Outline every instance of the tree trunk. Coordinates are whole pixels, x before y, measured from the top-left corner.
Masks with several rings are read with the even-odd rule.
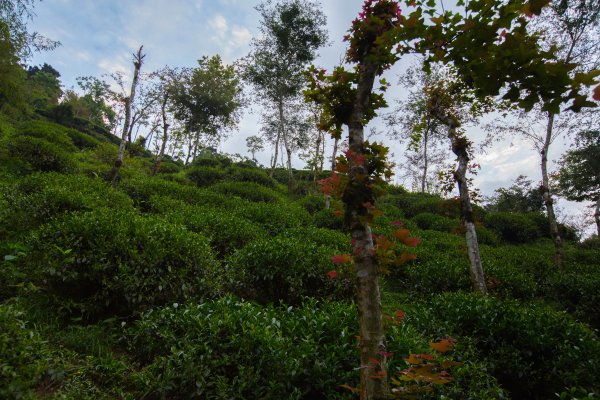
[[[331,162],[331,171],[332,175],[335,172],[336,164],[337,151],[338,149],[339,138],[335,137],[334,143]],[[331,196],[327,194],[326,199],[326,203],[325,208],[328,209],[330,208],[331,200]]]
[[[113,186],[115,186],[120,169],[123,163],[128,135],[131,121],[131,106],[135,97],[135,92],[139,77],[139,73],[143,60],[144,56],[142,53],[143,46],[141,46],[134,58],[133,65],[134,63],[134,72],[129,96],[125,98],[125,114],[121,140],[119,148],[118,155],[110,174],[110,178]]]
[[[546,207],[550,232],[555,248],[555,265],[561,270],[564,266],[564,261],[565,257],[563,244],[558,229],[555,212],[553,204],[554,202],[551,195],[549,187],[549,180],[547,168],[548,156],[548,151],[551,143],[554,119],[554,115],[548,112],[548,120],[544,145],[541,152],[542,187],[541,188],[543,200]]]
[[[346,206],[346,221],[350,228],[353,241],[353,252],[357,283],[357,300],[359,320],[360,344],[360,400],[387,399],[388,391],[384,363],[374,363],[373,360],[381,360],[381,354],[385,352],[385,340],[378,277],[378,268],[370,226],[363,219],[369,213],[364,204],[374,202],[373,192],[367,178],[369,174],[364,165],[355,163],[353,158],[349,157],[349,181],[343,196],[343,200]],[[353,110],[348,123],[349,133],[349,149],[358,157],[364,154],[364,131],[363,122],[365,111],[368,106],[378,67],[375,61],[366,61],[359,66],[360,75],[353,106]]]
[[[319,129],[317,137],[315,153],[314,164],[314,172],[313,181],[316,182],[318,178],[319,158],[320,154],[321,138],[321,132]]]
[[[272,161],[271,170],[269,174],[270,177],[273,177],[274,171],[276,167],[278,155],[279,146],[280,138],[280,132],[278,132],[277,135],[274,147],[275,152]]]
[[[423,140],[423,148],[424,166],[422,178],[421,183],[421,192],[425,194],[426,188],[427,179],[428,167],[428,137],[429,129],[427,128],[424,135]]]
[[[459,136],[456,131],[458,125],[450,124],[448,136],[451,140],[452,144],[452,150],[458,159],[458,166],[454,173],[454,178],[457,183],[459,190],[461,209],[461,218],[464,227],[470,265],[470,273],[471,279],[474,289],[483,294],[487,294],[487,289],[480,254],[470,198],[466,174],[468,166],[469,158],[467,149],[469,144],[466,138]]]
[[[289,186],[290,188],[294,181],[292,166],[291,157],[292,159],[292,152],[290,148],[286,146],[287,159],[288,177],[288,188]]]
[[[153,169],[153,176],[159,171],[160,167],[164,154],[166,146],[168,139],[168,131],[169,125],[167,121],[166,111],[166,107],[168,100],[168,94],[165,94],[161,103],[161,110],[162,122],[163,134],[161,146],[158,156]]]
[[[597,235],[600,239],[600,197],[598,197],[598,198],[596,201],[594,217],[597,229]]]

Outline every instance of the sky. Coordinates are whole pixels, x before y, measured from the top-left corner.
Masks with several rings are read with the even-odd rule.
[[[78,76],[99,76],[121,71],[127,77],[132,75],[131,55],[143,44],[146,55],[143,70],[150,72],[166,65],[173,67],[194,67],[200,57],[219,54],[228,64],[249,53],[251,38],[259,34],[260,14],[253,8],[261,2],[256,0],[44,0],[36,5],[34,20],[29,24],[30,30],[61,42],[61,46],[50,52],[36,53],[28,63],[32,65],[48,63],[61,73],[61,80],[65,88],[74,87]],[[481,165],[480,172],[474,178],[474,185],[486,196],[493,195],[495,189],[509,186],[520,175],[527,175],[535,184],[541,180],[539,155],[523,140],[515,138],[497,142],[484,153],[479,152],[474,161]],[[320,50],[316,65],[330,69],[341,61],[346,50],[342,39],[361,7],[363,0],[320,0],[327,19],[330,45]],[[254,107],[254,112],[246,111],[241,119],[238,131],[233,133],[218,149],[223,152],[248,155],[244,139],[259,132],[259,117]],[[563,218],[571,220],[588,211],[583,205],[560,200],[558,206]],[[417,61],[406,57],[385,74],[389,82],[396,83],[405,68]],[[376,138],[390,146],[396,165],[404,162],[402,157],[405,147],[381,135]],[[551,148],[549,160],[556,161],[567,148],[567,143],[560,139]],[[393,85],[385,95],[390,105],[405,96],[400,87]],[[470,128],[467,135],[477,144],[484,139],[485,133],[479,128]],[[256,155],[260,163],[268,165],[271,152],[268,149]],[[383,133],[387,129],[380,119],[375,119],[370,125]],[[296,158],[294,165],[301,168],[302,163]],[[556,169],[551,161],[550,170]]]

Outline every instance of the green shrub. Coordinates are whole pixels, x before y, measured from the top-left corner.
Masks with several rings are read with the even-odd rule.
[[[339,386],[343,383],[356,386],[358,375],[354,368],[358,362],[354,336],[356,321],[354,306],[342,303],[319,303],[311,301],[297,308],[264,307],[251,303],[240,302],[230,297],[197,305],[174,306],[151,311],[127,331],[129,347],[144,368],[134,377],[139,383],[140,390],[151,398],[306,399],[350,399],[353,395]]]
[[[271,189],[253,182],[223,182],[212,185],[209,189],[215,192],[231,196],[236,196],[249,201],[256,202],[261,202],[274,203],[279,201],[282,199],[282,195]]]
[[[580,245],[581,248],[591,250],[591,249],[600,250],[600,238],[596,235],[592,235],[592,236],[582,241]]]
[[[318,245],[331,248],[343,253],[352,253],[350,235],[337,231],[324,228],[306,227],[300,227],[296,228],[287,229],[278,235],[284,237],[294,238],[299,241],[308,241]]]
[[[330,279],[326,273],[336,268],[331,261],[331,257],[335,254],[335,250],[307,241],[300,241],[296,238],[289,238],[282,235],[274,238],[252,242],[232,255],[227,262],[229,284],[233,292],[247,299],[252,299],[262,303],[277,302],[282,301],[287,304],[298,304],[304,296],[315,297],[323,297],[351,295],[353,291],[349,280],[343,279]]]
[[[489,229],[488,229],[483,226],[477,226],[476,231],[478,242],[478,244],[483,245],[496,246],[500,243],[500,239],[499,239],[497,234]]]
[[[225,171],[217,167],[194,166],[186,172],[186,176],[193,182],[198,186],[202,187],[205,186],[209,186],[217,182],[223,181],[225,179],[226,175]]]
[[[58,124],[41,120],[30,120],[23,124],[18,131],[20,136],[30,137],[44,140],[60,147],[66,152],[72,152],[77,150],[73,143],[69,134],[70,129]]]
[[[226,205],[226,208],[240,217],[247,219],[260,225],[266,229],[270,235],[275,235],[286,229],[302,227],[306,225],[311,218],[306,211],[294,204],[287,203],[283,202],[279,203],[265,203],[257,202],[255,203],[239,201],[230,205]]]
[[[580,386],[593,391],[598,391],[597,371],[600,367],[600,341],[591,331],[568,316],[540,305],[530,304],[524,307],[513,301],[496,299],[490,296],[484,297],[476,294],[448,293],[434,298],[424,306],[429,310],[418,319],[411,321],[420,329],[424,329],[431,335],[454,336],[461,343],[463,337],[471,337],[481,360],[485,361],[488,369],[513,398],[534,399],[548,399],[567,388]]]
[[[570,268],[569,270],[556,272],[550,276],[546,284],[545,295],[547,299],[556,303],[559,307],[572,313],[576,318],[589,324],[596,329],[600,329],[600,270],[595,266],[584,268]]]
[[[493,212],[486,215],[484,223],[487,228],[491,229],[497,233],[503,241],[510,243],[527,243],[533,241],[542,235],[541,234],[535,221],[524,214],[505,212]]]
[[[193,204],[202,202],[203,192],[194,186],[183,185],[176,182],[166,180],[159,177],[134,177],[136,178],[123,179],[119,185],[119,189],[127,193],[134,202],[135,206],[144,211],[151,211],[150,198],[155,195],[177,199],[181,200],[187,203]]]
[[[48,362],[49,350],[46,343],[35,330],[26,323],[23,312],[13,305],[5,304],[0,304],[0,398],[7,399],[36,399],[35,388],[47,375],[50,366]]]
[[[158,173],[161,174],[174,174],[178,173],[182,170],[182,166],[179,164],[175,162],[167,160],[163,160],[160,165],[160,167]]]
[[[74,129],[70,129],[66,132],[70,138],[72,142],[77,148],[82,149],[92,149],[100,145],[101,141],[94,137],[85,133],[78,131]]]
[[[337,216],[335,210],[331,209],[326,209],[317,212],[313,214],[313,222],[316,227],[342,231],[344,228],[344,223],[343,216]]]
[[[264,170],[256,168],[241,167],[237,166],[233,166],[228,168],[227,173],[228,179],[237,182],[253,182],[269,188],[274,188],[277,182],[267,174]]]
[[[444,232],[451,232],[455,230],[460,227],[460,221],[457,219],[453,219],[446,217],[426,212],[418,214],[412,218],[412,222],[414,222],[420,229],[433,230]]]
[[[25,163],[33,170],[46,172],[55,171],[64,173],[74,171],[75,165],[70,155],[60,146],[39,138],[20,136],[10,140],[8,144],[8,149],[9,155]]]
[[[65,175],[52,172],[53,173],[37,173],[21,179],[15,187],[9,203],[10,211],[5,217],[0,219],[14,231],[29,229],[40,225],[59,215],[75,211],[87,211],[102,207],[115,208],[132,208],[132,202],[125,194],[115,191],[108,183],[98,178],[90,178],[80,175]]]
[[[325,209],[325,197],[322,195],[318,195],[312,194],[303,197],[295,202],[303,207],[307,211],[311,214],[314,214]]]
[[[232,160],[225,155],[205,153],[206,154],[200,154],[192,163],[193,166],[206,167],[228,168],[232,164]]]
[[[219,292],[221,274],[215,261],[207,239],[180,226],[169,224],[161,220],[142,217],[132,211],[99,209],[92,212],[72,214],[45,226],[32,239],[33,251],[26,261],[38,277],[38,285],[44,288],[58,307],[91,318],[109,315],[129,315],[157,305],[211,296]]]
[[[186,226],[188,230],[202,234],[209,239],[212,247],[221,257],[231,253],[235,250],[240,248],[252,241],[267,237],[267,232],[262,227],[228,211],[212,208],[189,206],[181,203],[179,206],[174,205],[169,212],[166,213],[167,219],[172,222]]]

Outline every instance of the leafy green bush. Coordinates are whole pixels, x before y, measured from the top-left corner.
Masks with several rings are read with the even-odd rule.
[[[303,207],[307,211],[311,214],[314,214],[325,209],[325,197],[322,195],[311,194],[303,197],[295,202]]]
[[[223,181],[225,179],[226,175],[225,171],[217,167],[194,166],[186,172],[186,176],[193,182],[198,186],[202,187],[205,186],[209,186],[217,182]]]
[[[282,195],[271,189],[253,182],[223,182],[212,185],[209,189],[215,192],[231,196],[236,196],[249,201],[256,202],[261,202],[274,203],[279,201],[282,199]]]
[[[47,359],[49,352],[46,344],[39,334],[27,324],[23,312],[13,305],[5,304],[0,304],[0,397],[6,399],[33,399],[37,398],[34,391],[37,385],[46,377],[49,367]]]
[[[595,335],[588,329],[563,313],[559,313],[541,305],[530,304],[524,307],[513,301],[496,299],[490,296],[485,297],[476,294],[449,293],[435,297],[423,307],[431,311],[422,313],[420,317],[410,322],[432,335],[455,336],[461,342],[461,337],[471,337],[481,360],[485,361],[487,368],[510,393],[513,398],[540,399],[549,399],[566,388],[580,386],[593,391],[598,391],[597,371],[600,367],[600,343]]]
[[[32,137],[20,136],[10,140],[8,144],[8,149],[9,155],[16,158],[25,163],[33,170],[46,172],[50,171],[65,172],[70,172],[75,169],[75,165],[70,155],[59,145],[54,144],[42,139]]]
[[[499,239],[497,234],[489,229],[483,226],[477,226],[476,231],[478,242],[478,244],[483,245],[496,246],[500,243],[500,239]]]
[[[32,137],[33,138],[42,139],[50,143],[57,145],[67,152],[72,152],[77,150],[73,143],[69,134],[70,129],[58,124],[41,120],[30,120],[23,124],[18,131],[20,136]]]
[[[77,148],[82,149],[92,149],[98,146],[102,142],[94,137],[85,133],[78,131],[74,129],[69,129],[67,132],[72,142]]]
[[[335,210],[330,209],[326,209],[317,212],[313,214],[313,222],[316,227],[342,231],[344,228],[344,223],[343,216],[336,215]]]
[[[279,203],[245,202],[239,201],[230,205],[226,205],[226,208],[240,217],[247,219],[260,225],[266,229],[271,235],[275,235],[286,229],[301,227],[306,225],[311,218],[306,211],[294,204],[287,203],[283,202]]]
[[[352,252],[350,236],[347,234],[337,231],[324,228],[317,228],[308,226],[310,227],[302,227],[287,229],[279,234],[280,237],[285,237],[294,238],[299,241],[309,241],[320,246],[323,246],[338,250],[339,252],[348,253]]]
[[[49,294],[57,307],[91,318],[109,315],[129,315],[157,305],[211,296],[219,293],[221,274],[207,239],[180,226],[169,224],[161,220],[142,217],[132,211],[99,209],[89,213],[75,213],[44,226],[32,239],[33,251],[26,261],[29,268],[33,267],[38,279],[37,284]]]
[[[320,303],[310,301],[297,308],[264,307],[228,297],[198,305],[173,306],[148,312],[135,325],[128,329],[127,334],[130,349],[144,367],[135,377],[142,392],[153,398],[301,399],[349,399],[353,396],[338,385],[345,383],[356,386],[358,375],[354,368],[358,362],[354,334],[356,322],[354,306],[342,303]]]
[[[171,161],[167,160],[163,160],[160,165],[160,167],[158,173],[161,174],[174,174],[178,173],[182,170],[182,166],[176,162]]]
[[[287,304],[298,304],[304,296],[317,297],[340,297],[353,295],[353,287],[347,279],[332,279],[328,277],[327,273],[335,268],[331,261],[331,257],[335,254],[335,250],[307,241],[300,241],[296,238],[279,236],[274,238],[252,242],[232,255],[226,262],[228,271],[227,276],[232,291],[244,298],[256,300],[261,303],[277,302],[282,301]]]
[[[505,212],[493,212],[486,215],[484,223],[487,228],[491,229],[497,233],[503,241],[510,243],[528,243],[542,236],[535,221],[531,218],[524,214]]]
[[[267,232],[262,227],[228,211],[212,208],[188,206],[184,204],[180,204],[166,213],[167,219],[172,222],[186,226],[190,231],[200,233],[207,237],[210,241],[212,247],[221,257],[231,253],[235,250],[240,248],[252,241],[267,237]]]
[[[101,207],[116,208],[132,208],[132,202],[125,194],[115,191],[108,183],[98,178],[90,178],[80,175],[65,175],[52,172],[53,173],[37,173],[21,179],[14,188],[9,204],[9,211],[3,219],[0,215],[0,220],[14,231],[18,231],[38,226],[52,218],[68,212],[93,210]]]
[[[144,211],[151,211],[150,198],[155,195],[181,200],[187,203],[193,204],[198,203],[202,203],[203,196],[203,192],[194,186],[183,185],[176,182],[166,180],[159,177],[134,177],[136,178],[123,179],[119,185],[119,189],[127,193],[134,202],[135,206]]]
[[[269,188],[274,188],[277,182],[267,174],[264,170],[256,168],[252,168],[235,166],[232,166],[227,169],[227,173],[228,179],[237,182],[253,182]]]
[[[460,221],[457,219],[453,219],[431,213],[426,212],[424,213],[420,213],[414,216],[412,220],[420,229],[433,230],[444,232],[451,232],[457,229],[460,225]]]

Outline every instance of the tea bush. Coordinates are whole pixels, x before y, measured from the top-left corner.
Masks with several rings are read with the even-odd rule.
[[[253,242],[234,253],[226,262],[228,272],[229,286],[232,291],[243,298],[255,300],[261,303],[277,303],[281,301],[287,304],[298,304],[304,296],[315,297],[338,297],[351,296],[353,292],[353,285],[349,279],[332,279],[328,277],[327,273],[335,268],[331,261],[335,251],[308,241],[299,241],[295,238],[279,236],[271,239],[261,240]]]
[[[31,120],[21,125],[18,130],[18,136],[30,137],[44,140],[60,147],[66,152],[75,152],[77,149],[68,133],[71,129],[68,128],[61,125],[46,121],[40,120]]]
[[[286,229],[302,227],[307,225],[310,218],[309,214],[304,210],[295,204],[286,202],[276,203],[248,202],[239,201],[226,208],[239,217],[244,218],[260,225],[267,230],[268,234],[275,235]]]
[[[309,195],[303,197],[296,201],[296,203],[303,207],[307,211],[311,214],[314,214],[325,209],[325,197],[322,195],[309,194]]]
[[[209,190],[219,193],[231,196],[236,196],[249,201],[256,202],[274,203],[282,200],[283,196],[279,193],[271,189],[254,182],[220,182],[209,187]]]
[[[212,296],[220,292],[221,272],[207,239],[178,225],[173,225],[154,218],[145,218],[131,211],[99,209],[92,212],[71,214],[44,227],[32,239],[32,252],[26,261],[29,268],[33,267],[38,278],[37,282],[51,297],[57,308],[65,309],[75,315],[81,314],[90,319],[108,315],[131,315],[153,306],[169,303]]]
[[[180,200],[190,204],[201,203],[203,196],[203,192],[197,188],[192,186],[183,185],[176,182],[166,180],[159,177],[134,177],[136,178],[124,179],[119,183],[119,189],[127,194],[133,200],[136,207],[143,211],[151,211],[150,199],[153,195],[157,195]]]
[[[431,213],[426,212],[424,213],[420,213],[416,215],[412,218],[412,222],[416,224],[420,229],[433,230],[444,232],[451,232],[455,230],[460,227],[460,221],[454,217],[454,219],[438,215]]]
[[[279,234],[280,237],[288,237],[300,241],[309,241],[318,245],[328,247],[336,250],[341,253],[351,253],[352,251],[351,243],[349,235],[341,232],[324,228],[317,228],[308,226],[308,227],[295,228],[287,229]]]
[[[61,146],[51,143],[45,140],[33,137],[19,136],[10,140],[8,144],[8,154],[25,164],[30,170],[47,172],[54,171],[66,173],[74,171],[76,167],[72,158]]]
[[[524,214],[505,212],[493,212],[486,215],[484,223],[486,227],[496,232],[504,242],[519,244],[531,242],[540,237],[541,233],[535,221]]]
[[[225,171],[217,167],[194,166],[187,171],[186,174],[187,177],[198,186],[202,187],[209,186],[213,184],[221,181],[225,179],[226,175]]]
[[[560,313],[541,305],[531,304],[523,307],[514,301],[463,293],[449,293],[435,297],[425,305],[429,312],[412,321],[419,329],[424,329],[431,335],[453,336],[461,341],[461,337],[471,337],[480,359],[485,361],[488,370],[510,394],[512,398],[547,399],[569,387],[583,387],[597,392],[599,384],[596,374],[600,367],[600,343],[596,335],[564,313]]]
[[[331,209],[324,209],[313,214],[313,222],[316,227],[342,231],[344,229],[344,225],[343,216],[336,215],[335,210]]]
[[[227,178],[232,181],[239,182],[253,182],[261,185],[266,187],[273,188],[276,186],[276,181],[272,178],[263,170],[256,168],[251,168],[235,166],[227,168]]]

